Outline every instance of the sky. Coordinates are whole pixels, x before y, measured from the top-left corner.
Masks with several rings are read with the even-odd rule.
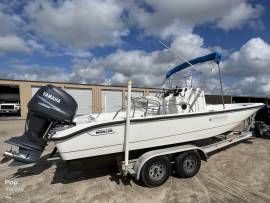
[[[170,50],[174,50],[187,60],[217,51],[222,54],[222,60],[220,64],[225,94],[270,97],[270,28],[270,2],[263,0],[165,0],[78,0],[74,1],[68,0],[29,0],[0,0],[0,79],[33,80],[117,85],[126,83],[128,79],[132,79],[135,86],[146,87],[160,87],[167,71],[183,61]],[[207,81],[207,93],[217,94],[219,90],[217,74],[211,73]],[[169,48],[164,47],[160,41],[166,44]],[[199,70],[205,66],[195,66]]]

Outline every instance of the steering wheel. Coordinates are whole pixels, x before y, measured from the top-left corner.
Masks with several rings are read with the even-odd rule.
[[[193,108],[192,110],[191,104],[190,104],[186,102],[182,101],[183,102],[179,102],[177,105],[181,106],[182,111],[180,112],[184,112],[188,107],[189,105],[189,112],[191,112],[192,111],[193,113]]]

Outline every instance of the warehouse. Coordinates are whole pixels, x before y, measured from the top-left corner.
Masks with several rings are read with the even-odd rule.
[[[125,105],[126,86],[110,86],[106,85],[84,84],[69,83],[51,82],[32,81],[18,80],[10,80],[0,79],[0,103],[20,103],[20,111],[17,115],[21,116],[22,118],[26,118],[27,112],[27,104],[40,87],[50,84],[62,88],[75,98],[78,104],[77,115],[87,114],[101,112],[110,112],[115,111],[119,109]],[[269,98],[248,97],[230,96],[224,96],[225,103],[244,102],[259,102],[268,103],[270,102]],[[132,91],[132,97],[141,97],[141,96],[154,94],[160,90],[156,88],[146,88],[133,87]],[[218,95],[206,95],[206,99],[207,103],[214,104],[221,103],[221,97]]]
[[[122,86],[107,86],[103,85],[83,84],[68,83],[50,82],[29,81],[15,80],[6,80],[0,79],[0,103],[5,103],[9,102],[20,103],[20,117],[25,118],[27,114],[27,104],[35,93],[37,92],[39,88],[48,84],[63,88],[66,91],[72,96],[74,97],[78,104],[77,115],[87,114],[99,112],[110,112],[115,111],[119,109],[125,105],[125,95],[126,87]],[[158,89],[152,88],[138,88],[134,87],[132,95],[134,97],[140,97],[145,95],[154,94],[158,91]]]

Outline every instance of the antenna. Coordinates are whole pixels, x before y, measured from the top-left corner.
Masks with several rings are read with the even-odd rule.
[[[161,45],[162,45],[173,53],[174,55],[188,63],[188,64],[196,70],[193,64],[192,64],[182,56],[182,55],[172,48],[168,46],[160,40],[159,41]],[[165,86],[166,78],[165,78],[162,84],[162,88],[166,87]]]
[[[188,64],[194,68],[196,68],[192,65],[194,64],[192,64],[182,56],[182,55],[172,48],[167,46],[167,45],[160,40],[159,41],[163,46],[169,50],[179,58],[183,60],[188,63]]]

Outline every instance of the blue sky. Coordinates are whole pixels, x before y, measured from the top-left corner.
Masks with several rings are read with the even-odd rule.
[[[160,44],[159,40],[163,41],[170,47],[176,50],[187,59],[210,53],[214,51],[220,51],[223,56],[221,67],[227,94],[244,95],[269,96],[270,90],[269,71],[270,57],[270,32],[269,28],[270,20],[269,1],[235,0],[192,0],[184,1],[170,0],[166,1],[158,0],[138,0],[134,1],[124,0],[109,0],[43,1],[39,0],[31,1],[15,1],[1,0],[0,5],[0,78],[51,81],[105,84],[124,84],[129,78],[133,80],[136,86],[148,86],[159,87],[163,80],[166,71],[181,62],[166,48]],[[213,76],[207,87],[207,92],[214,93],[218,92],[217,79]]]

